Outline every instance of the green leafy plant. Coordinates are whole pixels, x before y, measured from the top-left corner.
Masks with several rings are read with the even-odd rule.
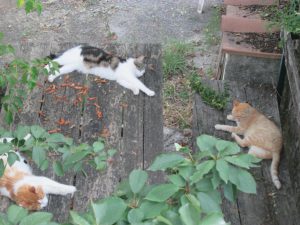
[[[202,98],[203,101],[207,104],[215,108],[220,110],[225,108],[227,104],[229,99],[229,95],[226,86],[224,92],[218,92],[207,86],[202,83],[201,79],[197,73],[198,72],[192,71],[190,75],[190,84],[193,90],[200,94]]]
[[[296,34],[300,34],[300,0],[291,0],[287,2],[286,2],[283,8],[274,8],[270,9],[272,10],[271,12],[273,16],[271,18],[271,22],[270,26],[278,25],[278,24],[283,27],[287,31]]]
[[[0,68],[0,88],[6,89],[6,93],[1,99],[1,104],[4,111],[4,118],[6,123],[11,124],[14,118],[14,114],[21,110],[23,106],[23,99],[26,99],[27,91],[31,91],[36,86],[39,75],[46,75],[51,74],[58,70],[58,64],[54,62],[51,63],[51,67],[49,72],[43,67],[51,61],[47,58],[41,59],[36,59],[31,61],[27,61],[23,59],[19,59],[14,56],[14,49],[11,45],[6,45],[2,43],[3,35],[4,34],[0,33],[0,56],[11,54],[15,57],[9,64],[7,64]]]
[[[42,4],[41,0],[17,0],[17,5],[19,8],[24,7],[25,11],[26,11],[26,13],[34,12],[35,11],[39,14],[41,14],[42,10]]]
[[[171,42],[167,44],[164,48],[163,53],[163,73],[165,78],[167,78],[173,75],[177,75],[183,73],[187,68],[187,61],[186,57],[193,51],[193,45],[189,43],[178,41],[171,41]]]
[[[147,184],[148,176],[147,172],[139,169],[133,170],[130,174],[128,179],[120,184],[115,194],[104,199],[97,201],[91,203],[91,207],[84,213],[80,213],[73,211],[70,212],[70,222],[67,224],[82,225],[104,224],[108,225],[117,224],[144,224],[193,225],[207,225],[226,224],[223,218],[220,204],[222,203],[220,190],[224,192],[224,197],[231,201],[234,201],[238,190],[247,193],[256,193],[256,184],[254,179],[247,169],[252,167],[256,167],[259,160],[250,155],[241,153],[239,146],[235,143],[215,138],[214,136],[202,135],[196,139],[199,150],[192,154],[191,149],[175,144],[178,152],[166,153],[157,156],[153,163],[148,169],[151,171],[162,171],[166,172],[167,182],[162,184],[157,184],[151,185]],[[29,221],[28,217],[36,217],[38,222],[41,217],[46,217],[50,225],[51,214],[35,213],[28,215],[27,211],[17,206],[11,206],[6,215],[0,215],[0,219],[9,225],[16,224],[21,220],[20,224],[28,224],[23,221]],[[40,223],[31,222],[30,224],[35,225]]]
[[[96,141],[91,145],[86,143],[76,144],[75,145],[72,138],[68,138],[59,133],[50,134],[40,126],[19,126],[15,131],[9,132],[2,128],[0,130],[0,136],[3,140],[3,143],[0,143],[0,155],[7,154],[8,156],[8,162],[11,166],[18,158],[18,157],[13,150],[17,150],[30,156],[35,164],[42,170],[47,170],[51,161],[55,173],[59,176],[63,176],[66,171],[72,170],[76,172],[84,171],[83,167],[84,163],[88,163],[93,166],[98,170],[102,170],[106,168],[108,159],[110,159],[117,152],[113,149],[105,151],[105,142],[101,139]],[[5,167],[4,162],[0,159],[0,175],[3,174]],[[30,138],[25,137],[29,134]],[[7,141],[9,137],[10,141]]]

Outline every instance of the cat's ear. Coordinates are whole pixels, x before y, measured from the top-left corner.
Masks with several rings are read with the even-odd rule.
[[[34,194],[36,194],[36,188],[34,186],[30,186],[29,189],[30,192]]]
[[[237,100],[234,100],[233,103],[234,108],[235,107],[239,105],[241,103]]]
[[[140,56],[135,59],[135,63],[143,64],[142,63],[144,62],[145,56],[141,55],[143,56]]]

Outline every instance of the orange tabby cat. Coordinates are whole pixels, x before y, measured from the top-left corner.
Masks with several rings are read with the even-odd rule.
[[[46,177],[32,175],[32,171],[27,162],[18,152],[14,152],[19,156],[19,161],[15,161],[10,167],[7,163],[7,154],[1,155],[0,158],[3,162],[5,166],[5,170],[3,175],[0,179],[0,195],[8,197],[14,201],[19,205],[30,210],[38,210],[43,208],[47,206],[48,202],[47,194],[53,194],[62,195],[73,194],[77,189],[73,186],[61,184],[50,179]],[[0,144],[4,139],[7,141],[11,141],[12,138],[0,138]],[[30,139],[30,135],[26,137]]]
[[[282,135],[278,127],[271,121],[265,116],[252,107],[247,103],[241,103],[237,101],[234,101],[233,104],[232,114],[227,116],[227,119],[237,122],[237,127],[219,124],[215,125],[215,129],[220,130],[231,132],[233,137],[238,144],[242,147],[249,147],[249,151],[248,153],[262,159],[272,159],[271,168],[270,168],[272,180],[277,189],[280,189],[281,185],[278,176],[278,169],[280,158],[280,154],[282,147]],[[242,140],[237,134],[245,136]]]

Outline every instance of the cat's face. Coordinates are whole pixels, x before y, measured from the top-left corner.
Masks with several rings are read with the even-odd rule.
[[[40,186],[37,187],[29,185],[24,185],[18,188],[18,192],[16,194],[16,200],[17,204],[21,206],[30,210],[39,210],[43,208],[48,205],[48,200],[46,195],[43,190]]]
[[[140,56],[140,57],[134,59],[134,64],[139,71],[145,71],[145,65],[144,61],[145,57],[144,56]]]
[[[237,119],[244,117],[246,117],[251,112],[251,108],[253,108],[247,103],[242,103],[236,100],[235,99],[233,103],[232,116]]]

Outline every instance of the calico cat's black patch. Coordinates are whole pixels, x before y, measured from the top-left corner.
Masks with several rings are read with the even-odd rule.
[[[127,60],[111,54],[110,54],[99,48],[90,46],[83,46],[82,49],[81,54],[83,57],[83,61],[89,65],[91,66],[95,65],[109,66],[113,69],[116,69],[118,66],[119,62],[123,62]]]

